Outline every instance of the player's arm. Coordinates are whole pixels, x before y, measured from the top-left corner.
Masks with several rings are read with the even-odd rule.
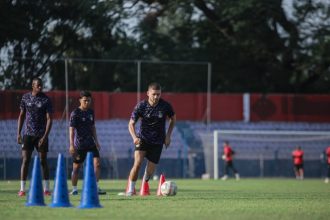
[[[46,115],[46,128],[45,132],[43,136],[40,140],[39,142],[39,146],[42,146],[47,138],[50,132],[52,125],[52,117],[51,113],[47,112]]]
[[[22,140],[21,133],[23,125],[25,119],[26,111],[21,109],[19,115],[18,120],[17,124],[18,122],[17,129],[17,142],[18,144],[22,144]]]
[[[73,155],[75,151],[74,144],[74,133],[75,135],[74,127],[69,127],[69,145],[70,143],[69,151],[71,155]]]
[[[94,139],[97,149],[100,149],[100,145],[98,140],[96,132],[96,128],[95,125],[93,125],[92,130],[93,135]]]
[[[169,124],[165,139],[165,146],[167,147],[169,146],[171,142],[171,138],[172,132],[174,128],[176,121],[176,116],[175,114],[171,117],[169,117]]]
[[[128,125],[128,129],[131,136],[133,140],[134,145],[136,145],[136,146],[140,144],[141,141],[139,137],[137,136],[135,126],[136,122],[131,118]]]

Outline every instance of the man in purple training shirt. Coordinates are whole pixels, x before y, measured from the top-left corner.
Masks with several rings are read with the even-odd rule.
[[[99,152],[100,148],[96,132],[94,111],[90,107],[92,99],[91,93],[87,91],[82,91],[79,98],[80,106],[73,111],[70,116],[70,126],[69,130],[70,146],[69,150],[73,160],[73,169],[71,178],[73,189],[70,195],[78,195],[77,187],[79,170],[84,161],[86,157],[88,152],[92,152],[94,158],[93,160],[96,179],[98,184],[100,173],[100,156]],[[106,192],[101,190],[98,186],[98,194],[106,194]]]
[[[125,196],[131,196],[135,194],[135,184],[138,177],[138,173],[144,158],[148,160],[143,179],[147,183],[153,174],[158,163],[162,152],[163,144],[167,147],[171,144],[171,136],[176,120],[175,113],[170,103],[160,98],[161,94],[161,88],[160,84],[154,82],[154,83],[149,84],[147,93],[148,99],[144,100],[137,104],[133,111],[128,125],[128,129],[135,145],[134,160],[134,164],[130,172],[128,183],[128,188]],[[141,118],[141,123],[139,132],[137,135],[135,128],[136,122]],[[166,120],[169,120],[169,125],[166,132]]]
[[[52,124],[52,105],[50,100],[42,91],[42,81],[39,77],[32,80],[32,91],[23,95],[20,105],[20,113],[18,118],[17,139],[17,143],[22,144],[22,154],[21,177],[21,185],[20,190],[18,193],[19,196],[25,196],[25,188],[28,171],[32,153],[35,147],[39,154],[40,160],[42,167],[44,182],[44,194],[48,196],[51,195],[49,184],[49,172],[47,160],[48,144],[48,137]],[[24,121],[25,119],[25,127],[23,140],[21,134]]]

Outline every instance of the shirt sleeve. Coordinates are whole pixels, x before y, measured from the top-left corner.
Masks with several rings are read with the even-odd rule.
[[[92,113],[92,123],[95,127],[95,114],[93,110],[92,109],[91,115]]]
[[[46,109],[47,113],[53,113],[53,109],[51,100],[48,98],[47,100]]]
[[[70,120],[69,125],[71,127],[76,127],[77,125],[77,116],[75,112],[76,111],[73,111],[70,116]]]
[[[167,113],[168,117],[172,117],[175,113],[171,104],[169,103],[168,102]]]
[[[26,109],[25,101],[25,97],[23,94],[23,96],[20,103],[20,110],[25,111]]]
[[[137,104],[134,109],[132,113],[131,114],[131,119],[136,122],[137,122],[140,116],[141,116],[140,111],[141,113],[141,104]]]

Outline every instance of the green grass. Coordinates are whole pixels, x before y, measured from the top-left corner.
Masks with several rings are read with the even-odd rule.
[[[290,179],[244,179],[240,181],[230,180],[226,181],[202,180],[175,180],[179,189],[176,197],[155,197],[157,181],[150,181],[151,195],[146,197],[121,197],[116,195],[126,187],[126,181],[100,181],[102,189],[107,190],[107,195],[99,197],[103,208],[83,210],[76,208],[80,204],[80,196],[70,197],[71,202],[75,208],[25,207],[26,198],[18,198],[17,193],[19,186],[19,181],[0,181],[0,207],[1,219],[41,219],[45,220],[52,219],[135,219],[141,219],[145,220],[152,219],[203,219],[264,219],[269,220],[290,219],[330,219],[330,184],[325,184],[321,179],[308,179],[301,181]],[[45,201],[47,205],[51,203],[51,198],[47,197]],[[79,180],[79,189],[83,180]]]

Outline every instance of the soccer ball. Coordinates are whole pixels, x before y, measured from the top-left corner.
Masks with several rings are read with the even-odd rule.
[[[164,196],[175,196],[177,193],[177,186],[175,182],[171,181],[165,181],[161,186],[161,194]]]

